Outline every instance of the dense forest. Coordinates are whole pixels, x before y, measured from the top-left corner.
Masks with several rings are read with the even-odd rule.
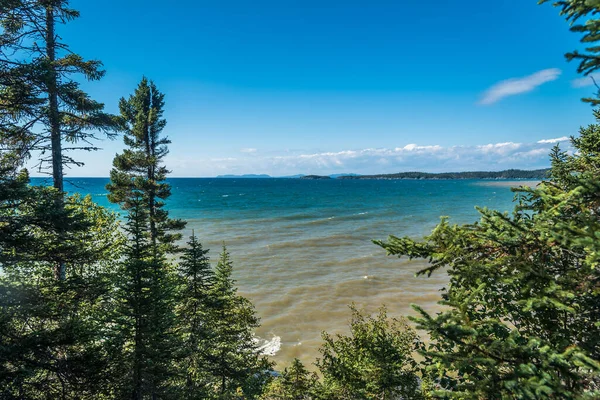
[[[365,175],[359,175],[341,176],[336,179],[527,179],[538,180],[547,179],[550,175],[550,169],[529,170],[509,169],[501,171],[483,171],[461,172],[432,173],[418,172],[404,172],[389,174]]]
[[[194,232],[184,238],[185,221],[170,218],[167,206],[171,192],[165,159],[170,141],[163,133],[165,96],[151,79],[143,78],[129,95],[119,99],[119,115],[110,114],[81,88],[80,80],[99,81],[104,74],[100,60],[85,60],[60,39],[60,26],[80,17],[67,0],[0,0],[0,399],[506,399],[600,399],[600,110],[593,111],[598,122],[583,128],[570,140],[575,152],[567,153],[556,146],[550,155],[551,168],[546,179],[535,188],[515,187],[515,207],[512,215],[481,208],[478,223],[451,226],[445,219],[422,241],[394,236],[375,242],[393,256],[427,259],[430,265],[420,275],[447,273],[451,281],[441,293],[442,312],[432,315],[415,305],[419,318],[389,318],[384,307],[372,317],[351,306],[349,335],[324,335],[315,374],[296,360],[280,372],[260,352],[253,334],[260,322],[250,301],[238,294],[228,249],[223,247],[214,264]],[[108,188],[110,201],[121,206],[120,216],[94,203],[91,198],[64,193],[64,168],[82,165],[74,150],[94,151],[100,137],[121,137],[126,148],[114,158]],[[554,4],[590,48],[567,54],[567,59],[578,61],[580,73],[588,74],[600,68],[600,20],[592,18],[600,12],[598,1],[564,0]],[[52,176],[52,187],[31,185],[26,167],[31,162]],[[600,102],[597,97],[584,100],[596,107]]]

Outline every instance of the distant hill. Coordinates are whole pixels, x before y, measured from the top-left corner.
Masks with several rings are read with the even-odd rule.
[[[305,179],[320,180],[327,179],[331,179],[333,178],[329,176],[313,175],[305,175],[307,176],[303,176],[299,179]]]
[[[547,169],[527,170],[512,169],[501,171],[485,171],[463,172],[432,173],[418,172],[404,172],[392,174],[363,175],[357,176],[341,176],[336,179],[544,179],[548,177],[550,170],[548,167]]]
[[[246,174],[242,175],[219,175],[215,178],[271,178],[271,176],[266,174]]]
[[[337,178],[349,176],[354,177],[361,176],[360,174],[350,173],[345,173],[341,174],[334,174],[328,175],[332,178]]]

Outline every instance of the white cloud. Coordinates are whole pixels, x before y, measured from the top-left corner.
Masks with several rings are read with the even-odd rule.
[[[543,139],[538,141],[537,143],[540,144],[552,144],[569,140],[569,137],[565,136],[562,136],[564,137],[549,139]]]
[[[255,153],[257,152],[257,149],[255,148],[242,148],[240,151],[240,152],[248,154]]]
[[[583,77],[572,80],[571,83],[572,87],[576,88],[580,88],[594,85],[594,81],[600,84],[600,74],[596,73],[595,74],[591,74]]]
[[[508,79],[498,83],[489,88],[483,95],[480,104],[485,105],[493,104],[506,97],[529,92],[543,84],[557,79],[561,75],[561,70],[556,68],[552,68],[539,71],[533,74],[524,77]]]
[[[500,155],[508,154],[522,147],[522,143],[506,142],[501,143],[491,144],[476,146],[476,149],[486,154],[493,153]]]
[[[562,142],[565,138],[543,139],[536,142],[527,143],[505,142],[463,146],[421,145],[413,143],[387,148],[346,149],[338,151],[308,152],[295,151],[291,153],[284,150],[273,155],[248,154],[237,158],[187,159],[174,171],[174,175],[199,176],[214,176],[220,174],[264,173],[274,176],[282,176],[300,174],[320,174],[349,173],[372,174],[412,171],[437,172],[450,171],[499,170],[513,168],[531,169],[548,167],[550,163],[548,156],[554,143]],[[571,150],[569,143],[563,143],[565,151]]]

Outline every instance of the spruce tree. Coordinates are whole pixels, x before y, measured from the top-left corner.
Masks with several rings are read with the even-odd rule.
[[[0,6],[0,25],[3,29],[0,35],[0,89],[11,106],[19,105],[21,110],[18,121],[14,121],[8,132],[11,136],[28,135],[34,138],[27,150],[41,150],[40,168],[44,169],[49,163],[55,188],[61,193],[64,189],[64,178],[63,167],[70,164],[79,165],[83,164],[68,155],[68,151],[79,149],[91,151],[97,149],[91,142],[100,131],[111,137],[118,128],[118,120],[111,115],[103,112],[104,105],[91,99],[80,87],[74,76],[79,75],[88,80],[98,80],[104,76],[101,62],[96,60],[86,61],[80,56],[70,51],[68,44],[61,42],[56,30],[57,25],[68,23],[79,16],[79,12],[69,8],[69,0],[5,0]],[[41,124],[44,132],[39,132],[35,127]]]
[[[3,148],[10,150],[18,149],[22,156],[29,156],[33,150],[39,155],[38,166],[41,171],[51,170],[54,186],[60,194],[64,191],[64,166],[83,164],[66,153],[77,149],[90,151],[98,149],[91,143],[100,132],[112,137],[120,126],[118,119],[103,111],[104,105],[92,99],[81,89],[75,77],[79,75],[88,80],[98,80],[105,74],[98,60],[87,61],[71,51],[66,43],[62,43],[56,31],[57,25],[64,24],[78,17],[80,13],[68,7],[68,0],[5,0],[0,5],[0,100],[1,108],[0,123]],[[56,279],[66,280],[69,258],[57,262],[53,265]],[[58,194],[54,199],[58,215],[65,206],[64,198]],[[58,221],[56,229],[63,229],[67,236],[66,227]],[[67,240],[59,237],[59,241]]]
[[[210,301],[209,292],[212,286],[214,277],[207,254],[209,250],[204,250],[195,235],[192,235],[181,255],[181,259],[178,265],[179,282],[178,301],[176,312],[179,333],[183,345],[181,351],[181,358],[178,362],[180,366],[183,391],[182,398],[191,399],[198,399],[207,398],[209,391],[210,380],[207,374],[207,360],[206,355],[210,345],[211,329],[209,314]]]
[[[317,393],[319,385],[318,376],[314,373],[310,373],[299,359],[294,359],[289,367],[286,367],[281,374],[281,375],[271,380],[267,386],[265,392],[261,397],[262,400],[306,400],[319,398]]]
[[[324,398],[356,399],[422,399],[419,384],[417,364],[412,357],[412,353],[417,350],[419,343],[416,333],[403,319],[389,319],[385,308],[380,309],[377,317],[365,317],[351,304],[352,315],[350,326],[350,336],[339,335],[335,337],[323,332],[324,343],[320,349],[321,357],[316,363],[324,379],[324,385],[321,391]]]
[[[211,303],[208,322],[211,328],[211,336],[207,353],[207,368],[212,377],[212,387],[216,397],[221,399],[232,398],[241,390],[246,398],[253,398],[260,393],[262,384],[266,378],[265,374],[270,365],[260,353],[258,345],[254,337],[254,329],[259,326],[259,321],[252,304],[249,300],[239,295],[232,276],[233,265],[228,250],[224,247],[216,267],[214,275],[214,282],[209,293]]]
[[[598,211],[600,200],[600,112],[594,111],[598,123],[581,128],[579,137],[571,137],[571,143],[575,150],[571,155],[555,146],[551,154],[552,167],[550,179],[533,188],[515,188],[517,204],[512,215],[480,208],[480,222],[462,226],[450,225],[446,217],[423,242],[392,236],[386,241],[375,241],[391,254],[428,259],[431,265],[419,273],[426,276],[445,268],[451,280],[442,297],[443,311],[434,317],[415,305],[420,315],[415,321],[433,340],[424,353],[426,374],[433,395],[445,398],[563,398],[567,399],[596,398],[600,396],[600,295],[598,288],[600,282],[600,222]],[[584,17],[596,15],[600,10],[599,1],[566,0],[553,2],[572,24]],[[584,53],[570,52],[566,58],[580,60],[579,71],[588,74],[598,69],[597,47],[591,46]],[[574,25],[571,30],[584,33],[583,43],[598,42],[598,20],[590,19],[583,25]],[[600,104],[599,99],[586,99],[593,104]]]
[[[428,259],[431,265],[419,274],[429,275],[445,268],[451,280],[442,297],[443,311],[434,316],[415,306],[421,316],[414,321],[433,339],[423,354],[425,358],[425,374],[433,383],[433,394],[442,397],[499,399],[504,398],[599,398],[600,390],[600,293],[597,288],[600,283],[600,220],[598,212],[600,201],[600,119],[597,124],[581,129],[580,136],[571,140],[576,154],[569,155],[555,148],[552,154],[552,178],[535,188],[524,187],[516,189],[518,202],[512,215],[480,208],[481,219],[478,223],[460,226],[449,224],[445,218],[423,242],[391,236],[386,242],[376,242],[385,248],[389,254]]]
[[[164,200],[170,196],[170,185],[165,182],[168,171],[162,163],[164,156],[168,153],[167,144],[171,142],[160,134],[167,123],[163,118],[164,96],[153,83],[143,78],[132,96],[120,100],[121,117],[124,122],[124,141],[127,147],[122,154],[116,155],[111,172],[111,181],[107,186],[110,201],[117,203],[128,213],[127,233],[130,241],[122,266],[123,282],[118,293],[123,303],[122,313],[117,324],[122,332],[123,364],[129,366],[122,375],[125,379],[121,386],[127,395],[139,399],[148,397],[169,396],[175,372],[175,324],[174,315],[175,283],[172,268],[166,257],[178,250],[174,242],[182,236],[171,231],[183,228],[183,221],[170,219],[166,210]]]
[[[163,118],[164,96],[156,87],[154,83],[143,78],[133,94],[128,99],[122,98],[119,104],[121,116],[125,124],[124,135],[124,142],[127,147],[122,154],[116,155],[113,162],[114,167],[110,174],[111,181],[107,186],[110,201],[120,204],[125,211],[132,206],[132,192],[141,192],[149,214],[149,231],[154,253],[158,256],[162,253],[172,253],[176,251],[175,242],[180,239],[181,235],[172,231],[181,230],[186,225],[183,221],[169,218],[164,201],[171,195],[171,187],[165,181],[169,171],[162,163],[164,158],[168,153],[168,145],[171,141],[166,137],[160,137],[167,121]]]
[[[22,197],[0,211],[4,234],[0,243],[0,340],[0,398],[46,398],[75,399],[98,398],[107,384],[108,350],[106,346],[106,311],[111,308],[111,271],[119,254],[119,247],[122,242],[115,215],[96,205],[88,198],[66,198],[66,222],[72,226],[76,220],[81,230],[70,229],[68,236],[54,230],[48,218],[56,219],[53,196],[60,195],[54,188],[32,187],[27,186]],[[72,253],[70,273],[64,281],[56,280],[50,267],[62,252]],[[57,242],[59,236],[65,241]]]

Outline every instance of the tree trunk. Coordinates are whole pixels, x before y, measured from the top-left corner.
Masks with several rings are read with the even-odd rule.
[[[48,117],[49,121],[51,138],[52,169],[53,181],[54,186],[59,192],[64,192],[63,177],[62,148],[60,126],[60,119],[58,103],[58,88],[57,75],[54,64],[56,59],[55,45],[54,20],[54,14],[52,6],[47,6],[46,11],[46,53],[50,66],[47,85],[49,105],[49,113]]]
[[[46,55],[48,59],[49,65],[47,85],[49,106],[48,119],[50,128],[51,142],[52,167],[53,185],[61,194],[57,198],[56,205],[59,210],[64,209],[64,203],[62,195],[64,191],[63,178],[63,165],[60,120],[58,101],[58,91],[57,74],[55,69],[56,51],[54,28],[55,24],[53,7],[49,4],[46,8]],[[66,266],[64,261],[59,261],[55,267],[55,277],[59,280],[66,280]]]

